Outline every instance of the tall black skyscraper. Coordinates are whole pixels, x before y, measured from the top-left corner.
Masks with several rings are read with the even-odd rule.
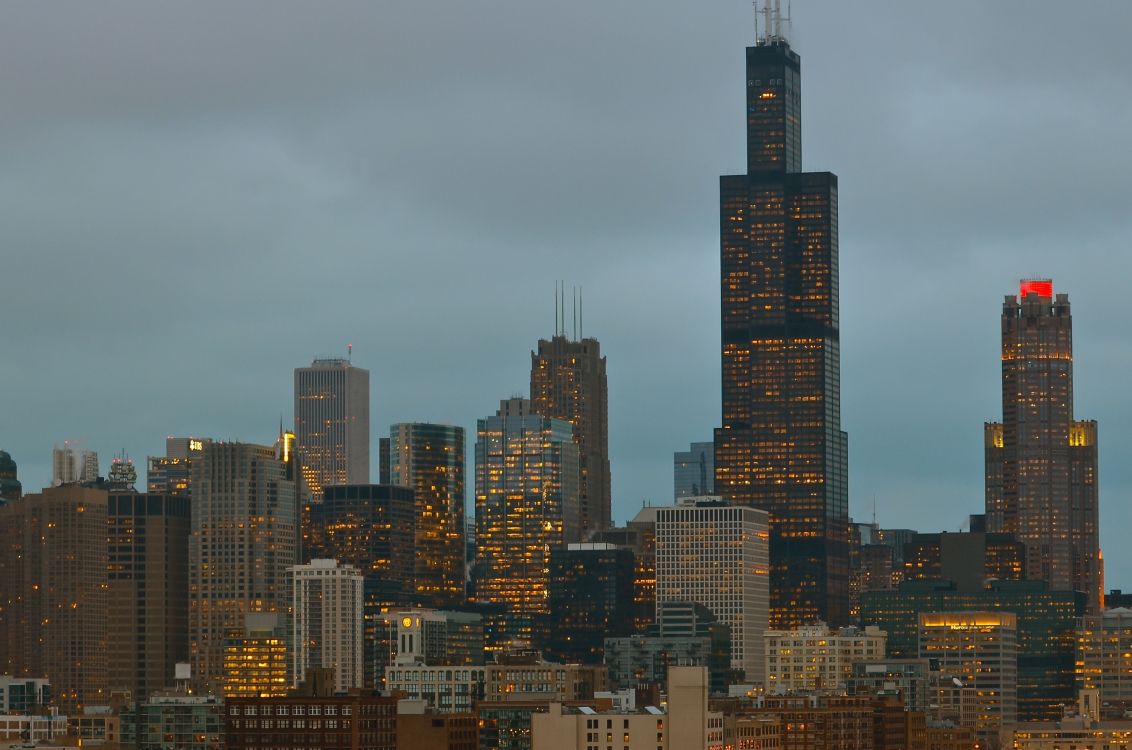
[[[840,424],[837,178],[833,173],[801,172],[800,60],[770,12],[757,45],[746,50],[747,174],[721,177],[721,289],[722,427],[715,432],[716,492],[735,502],[767,509],[771,519],[771,628],[783,628],[823,620],[832,625],[845,624],[848,617],[848,548],[847,437]]]

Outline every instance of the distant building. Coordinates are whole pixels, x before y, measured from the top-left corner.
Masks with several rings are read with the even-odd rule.
[[[477,702],[546,701],[566,701],[592,699],[595,692],[605,690],[608,684],[604,666],[565,664],[533,660],[528,663],[502,664],[489,664],[482,667],[438,667],[415,665],[390,667],[387,674],[387,688],[405,693],[407,698],[424,700],[429,708],[447,712],[462,712],[470,710]]]
[[[1097,691],[1101,700],[1107,702],[1132,701],[1132,609],[1114,608],[1097,615],[1084,616],[1078,623],[1076,637],[1077,650],[1075,660],[1078,684],[1083,689]]]
[[[396,725],[397,750],[478,750],[478,727],[476,715],[472,712],[458,713],[444,713],[426,711],[423,701],[399,700]]]
[[[759,703],[759,713],[777,716],[780,724],[780,747],[807,750],[872,750],[874,746],[874,708],[870,699],[860,696],[823,695],[819,696],[800,695],[796,696],[766,695]]]
[[[291,630],[290,639],[292,645],[291,664],[292,684],[297,686],[310,668],[334,669],[334,689],[341,692],[363,686],[364,657],[363,621],[364,597],[362,572],[350,565],[340,565],[333,559],[314,559],[308,564],[292,566],[288,571],[292,586]]]
[[[494,638],[505,642],[517,639],[530,642],[548,614],[548,568],[551,549],[578,540],[580,529],[578,451],[570,422],[533,413],[530,400],[515,398],[502,401],[496,415],[478,420],[476,452],[476,542],[475,585],[477,602],[502,605],[506,613],[487,625]]]
[[[366,688],[380,687],[381,672],[389,660],[389,633],[385,623],[388,611],[413,605],[415,597],[414,574],[414,549],[415,507],[413,489],[388,485],[343,485],[325,488],[322,502],[311,504],[303,553],[306,561],[317,558],[336,559],[343,565],[351,565],[363,573],[365,659],[362,677]]]
[[[37,709],[42,710],[51,702],[52,696],[50,682],[45,678],[13,677],[9,675],[0,675],[0,714],[33,714]]]
[[[851,673],[847,685],[849,694],[870,696],[894,690],[902,697],[905,710],[910,711],[926,712],[930,704],[931,680],[934,671],[928,659],[911,658],[901,659],[886,659],[882,658],[854,661],[851,666]]]
[[[315,359],[310,367],[294,369],[294,418],[296,449],[304,487],[313,501],[318,502],[326,486],[369,483],[370,441],[369,421],[370,411],[369,370],[355,367],[347,359]]]
[[[1011,534],[970,532],[944,532],[932,534],[917,534],[904,545],[903,576],[905,580],[951,580],[961,591],[981,591],[989,580],[1024,580],[1026,547]]]
[[[152,692],[174,685],[175,664],[189,661],[188,619],[189,599],[188,579],[189,575],[188,551],[191,528],[190,499],[186,496],[113,492],[108,497],[108,629],[108,659],[110,688],[129,690],[135,700],[144,701]]]
[[[296,482],[291,464],[285,462],[275,447],[240,443],[206,443],[200,457],[192,460],[192,530],[189,546],[190,596],[189,617],[190,659],[196,686],[218,692],[225,681],[224,639],[243,628],[246,613],[287,613],[290,597],[286,570],[299,562],[299,519]]]
[[[35,746],[31,743],[39,744],[55,742],[69,733],[68,720],[67,716],[55,714],[31,715],[10,714],[12,715],[0,715],[0,740],[12,742],[20,742],[27,746]]]
[[[1061,719],[1055,723],[1020,723],[1013,733],[1013,749],[1018,750],[1124,750],[1132,745],[1132,719],[1104,720],[1100,710],[1103,699],[1093,690],[1083,690],[1079,693],[1077,706],[1068,707]]]
[[[766,664],[766,687],[769,693],[801,693],[825,690],[844,691],[852,678],[854,663],[883,658],[885,654],[886,634],[877,627],[831,629],[821,624],[814,626],[804,626],[788,631],[767,630],[763,634]]]
[[[605,638],[626,636],[633,632],[634,556],[631,550],[604,543],[578,543],[552,548],[549,561],[548,594],[550,620],[542,635],[543,648],[551,657],[565,662],[593,664],[601,663]]]
[[[206,445],[210,445],[213,441],[208,438],[187,437],[183,438],[168,437],[166,441],[166,455],[158,457],[150,456],[147,461],[147,488],[149,493],[191,497],[191,462],[202,455]]]
[[[57,445],[53,448],[52,461],[52,486],[57,487],[70,484],[92,484],[98,480],[99,473],[97,452],[82,450],[79,445],[70,441],[64,441],[62,448]]]
[[[1099,549],[1096,422],[1074,420],[1072,318],[1068,294],[1054,294],[1051,280],[1022,280],[1018,296],[1006,296],[1001,315],[1002,423],[985,423],[984,436],[986,471],[986,530],[1013,534],[1026,546],[1026,576],[1046,582],[1051,590],[1086,591],[1087,612],[1094,613],[1102,607],[1103,579]]]
[[[530,399],[532,412],[547,418],[563,420],[572,424],[573,439],[578,449],[579,475],[579,528],[582,536],[593,530],[608,528],[611,524],[611,481],[608,439],[608,393],[605,357],[601,355],[599,341],[593,338],[571,340],[562,332],[549,340],[539,339],[537,351],[531,353]]]
[[[392,649],[389,663],[401,666],[413,665],[446,666],[482,666],[485,662],[485,641],[482,615],[475,613],[412,608],[390,611],[387,616],[387,624],[393,634],[391,641]]]
[[[766,678],[762,639],[768,621],[769,577],[768,515],[766,511],[744,506],[733,506],[717,498],[689,498],[674,506],[658,508],[656,512],[656,598],[658,605],[667,601],[689,601],[703,604],[731,629],[732,668],[745,670],[747,682],[761,683]]]
[[[425,423],[398,423],[390,428],[390,483],[413,488],[416,508],[414,553],[415,602],[422,606],[440,608],[463,605],[465,601],[465,557],[464,534],[465,496],[465,440],[463,427]]]
[[[644,634],[606,639],[604,658],[612,691],[647,685],[664,687],[669,665],[703,666],[708,669],[711,694],[725,694],[732,677],[731,662],[731,630],[705,606],[690,602],[669,601],[660,603],[657,622]]]
[[[284,614],[275,612],[246,613],[242,627],[229,629],[223,643],[223,676],[222,693],[226,698],[245,697],[269,697],[286,695],[292,686],[289,663],[288,631]]]
[[[644,632],[647,627],[654,622],[656,613],[656,554],[655,545],[656,507],[645,506],[623,527],[613,527],[595,532],[590,540],[597,543],[608,543],[631,550],[634,556],[633,625],[634,632]]]
[[[956,674],[963,685],[974,689],[977,697],[975,731],[983,739],[995,745],[1001,732],[1014,726],[1018,719],[1018,631],[1016,615],[1006,612],[969,612],[919,614],[919,657],[938,660],[941,670]]]
[[[6,451],[0,451],[0,504],[17,499],[22,495],[22,486],[17,477],[17,464]]]
[[[109,699],[107,555],[107,492],[71,484],[47,489],[0,506],[0,630],[0,674],[41,676],[51,682],[55,703],[63,714],[74,713],[86,705],[104,704]]]
[[[711,441],[700,443],[691,443],[689,451],[678,451],[674,453],[674,499],[678,501],[684,498],[709,495],[714,495],[714,445]]]
[[[225,731],[225,750],[261,750],[265,748],[321,748],[325,750],[396,750],[396,698],[356,692],[344,695],[300,695],[266,698],[236,698],[226,700]]]

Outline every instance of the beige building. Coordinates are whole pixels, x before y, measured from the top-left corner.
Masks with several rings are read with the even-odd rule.
[[[560,703],[552,703],[548,713],[537,713],[532,716],[532,747],[538,750],[667,750],[724,750],[724,714],[708,711],[708,675],[705,667],[670,667],[668,680],[669,692],[666,708],[649,707],[639,713],[601,712],[585,707],[566,711]]]
[[[655,531],[656,569],[656,601],[658,606],[667,601],[693,602],[704,605],[714,613],[718,620],[731,628],[732,668],[744,670],[746,682],[763,683],[765,678],[763,634],[767,627],[769,606],[769,548],[768,515],[766,511],[744,506],[733,506],[717,497],[697,497],[683,500],[674,506],[657,508]]]
[[[1132,609],[1114,608],[1105,611],[1101,614],[1080,618],[1077,629],[1076,666],[1078,683],[1082,688],[1098,690],[1102,701],[1132,701]]]
[[[853,676],[853,664],[860,662],[880,660],[884,658],[887,634],[875,626],[868,626],[864,630],[854,627],[847,627],[835,630],[821,624],[814,626],[804,626],[788,631],[765,631],[764,636],[766,667],[766,689],[771,693],[810,692],[820,690],[845,690]]]
[[[975,689],[975,729],[982,740],[996,746],[1003,732],[1012,728],[1017,722],[1017,670],[1018,656],[1016,615],[1008,612],[949,612],[918,615],[919,658],[938,659],[941,672],[954,674],[957,687]]]
[[[310,563],[289,568],[292,589],[291,642],[293,649],[291,660],[292,685],[298,686],[310,668],[329,668],[334,670],[334,684],[337,692],[363,686],[363,610],[364,598],[362,573],[351,565],[339,566],[336,560],[314,559]]]
[[[1100,721],[1100,707],[1102,699],[1096,690],[1084,690],[1079,694],[1076,709],[1069,709],[1059,722],[1019,723],[1013,734],[1013,746],[1015,750],[1127,750],[1132,747],[1132,721]]]

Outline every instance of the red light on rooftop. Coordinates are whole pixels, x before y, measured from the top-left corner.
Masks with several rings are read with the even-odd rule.
[[[1051,279],[1025,279],[1020,281],[1020,298],[1024,299],[1027,295],[1032,293],[1042,298],[1053,298],[1053,283]]]

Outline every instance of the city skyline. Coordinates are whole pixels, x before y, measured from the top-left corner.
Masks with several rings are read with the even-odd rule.
[[[708,438],[718,416],[716,341],[690,332],[712,330],[717,310],[713,181],[743,158],[735,93],[742,48],[755,38],[746,2],[691,14],[631,19],[613,12],[590,40],[602,61],[629,67],[612,78],[623,97],[614,104],[592,70],[574,79],[536,59],[534,71],[585,106],[606,105],[623,123],[559,145],[568,161],[595,144],[634,145],[617,167],[658,169],[662,188],[607,213],[584,195],[588,173],[569,173],[577,193],[554,195],[555,208],[587,228],[542,238],[547,255],[581,249],[570,263],[542,258],[516,286],[512,277],[485,290],[509,294],[530,314],[513,328],[492,328],[504,306],[475,302],[461,253],[445,256],[455,267],[429,282],[461,303],[397,325],[407,340],[382,321],[404,307],[396,294],[371,317],[343,293],[311,320],[278,325],[280,291],[301,274],[272,266],[267,297],[252,293],[245,302],[225,283],[204,287],[196,274],[221,260],[201,249],[250,247],[248,266],[278,241],[292,266],[311,247],[328,253],[332,271],[364,251],[389,259],[404,236],[363,221],[366,176],[381,183],[379,167],[360,176],[346,171],[320,138],[328,124],[313,121],[314,135],[278,112],[283,96],[234,106],[223,96],[251,88],[266,72],[241,68],[233,87],[212,95],[183,80],[189,102],[218,115],[184,143],[191,156],[210,146],[248,145],[253,156],[229,172],[198,165],[173,192],[180,208],[144,196],[135,240],[127,233],[130,199],[87,206],[89,183],[81,181],[31,212],[28,203],[61,186],[47,146],[65,144],[64,155],[94,160],[89,173],[102,180],[114,177],[98,148],[113,157],[147,154],[177,130],[159,91],[111,92],[116,112],[56,97],[58,67],[39,95],[17,86],[11,133],[1,148],[14,167],[4,181],[12,261],[0,282],[1,311],[12,321],[12,361],[39,360],[43,369],[4,365],[6,426],[0,444],[18,464],[25,493],[48,485],[51,445],[73,434],[105,458],[125,447],[139,465],[144,455],[160,455],[164,435],[196,434],[261,442],[273,437],[295,363],[355,342],[357,363],[372,370],[385,402],[372,420],[371,439],[396,421],[431,421],[471,427],[505,393],[523,391],[529,349],[552,330],[553,309],[536,316],[554,278],[575,279],[587,289],[589,329],[610,356],[610,431],[615,521],[624,522],[646,496],[659,505],[670,498],[672,451]],[[1126,141],[1105,126],[1126,121],[1128,52],[1111,43],[1119,21],[1089,6],[1078,21],[1089,29],[1086,61],[1057,69],[1039,55],[1065,33],[1054,13],[1022,12],[1018,3],[971,11],[886,8],[884,15],[816,3],[795,3],[796,47],[806,61],[807,167],[834,168],[842,179],[842,424],[854,437],[850,459],[850,514],[862,521],[870,515],[874,495],[882,525],[953,530],[982,505],[981,424],[995,415],[1000,392],[995,324],[1001,299],[1025,275],[1046,275],[1074,296],[1077,411],[1101,422],[1101,536],[1109,583],[1119,586],[1132,571],[1132,557],[1115,544],[1132,475],[1120,457],[1130,409],[1110,373],[1125,372],[1132,356],[1119,328],[1127,219],[1114,219],[1113,196],[1127,195]],[[118,328],[154,345],[145,308],[99,302],[96,283],[120,261],[141,271],[152,247],[163,248],[149,263],[179,277],[184,287],[158,286],[188,321],[206,317],[209,336],[166,315],[176,348],[158,346],[103,381],[97,374],[110,366],[83,338],[100,344]],[[217,180],[244,187],[272,159],[295,148],[294,195],[270,193],[263,200],[311,199],[320,213],[307,213],[294,239],[252,232],[250,221],[225,230],[218,208],[197,191]],[[661,127],[640,121],[661,93],[702,84],[701,98],[683,108],[701,110],[706,132],[656,167],[656,147],[684,138],[691,119]],[[480,211],[477,242],[531,245],[525,223],[511,226],[487,197],[463,207]],[[3,34],[7,78],[38,57],[16,38],[45,38],[28,30],[52,22],[23,9]],[[443,318],[457,308],[483,336],[440,355],[414,342],[444,335]],[[125,195],[175,175],[170,162],[140,167],[126,159],[116,183]],[[61,330],[45,351],[21,287],[48,287],[45,320]],[[77,260],[49,282],[41,258],[68,259],[65,247],[111,247],[122,238],[120,255],[92,252],[99,265]],[[979,69],[944,43],[926,43],[917,23],[938,36],[994,52],[994,68]],[[874,55],[878,45],[901,66],[866,65],[867,76],[838,65],[846,55]],[[895,145],[901,164],[875,162],[879,141],[862,137],[865,122]],[[415,102],[370,65],[370,87],[407,107]],[[179,353],[187,335],[196,354],[186,367],[158,376],[158,363]],[[584,10],[555,9],[564,34],[581,30]],[[1078,116],[1054,108],[1012,111],[1024,102],[1069,99]],[[91,48],[97,71],[131,62],[131,47],[118,58]],[[1070,165],[1054,147],[1067,128],[1076,134]],[[18,212],[40,218],[50,205],[57,229],[33,228]],[[338,210],[360,226],[358,236],[328,226]],[[638,226],[658,222],[674,239],[658,245]],[[64,323],[90,306],[96,311],[69,339]],[[659,222],[646,208],[691,205]],[[504,113],[538,131],[501,92]],[[920,109],[938,101],[948,117],[937,123]],[[648,269],[639,285],[625,285],[629,265]],[[249,196],[248,215],[266,225],[264,206]],[[1034,182],[1036,174],[1060,173],[1056,190]],[[442,89],[450,81],[433,69],[422,82]],[[408,247],[417,249],[443,238],[430,230]],[[663,357],[648,350],[664,338],[677,344]],[[251,34],[249,19],[234,18],[232,35]],[[349,37],[340,60],[360,53],[360,40]],[[245,344],[245,330],[265,332],[260,344]],[[404,268],[393,276],[401,287],[414,287]],[[643,59],[629,61],[607,35]],[[513,29],[534,21],[517,9]],[[314,277],[332,291],[334,279],[319,272]],[[138,415],[123,415],[122,403],[137,405]],[[481,34],[486,24],[458,15]],[[1073,211],[1055,211],[1068,193]],[[629,38],[643,31],[651,50]],[[157,114],[155,126],[130,118]],[[361,150],[379,165],[386,154]],[[855,96],[876,107],[849,107]],[[378,280],[382,265],[364,267]],[[553,50],[568,42],[549,36]]]

